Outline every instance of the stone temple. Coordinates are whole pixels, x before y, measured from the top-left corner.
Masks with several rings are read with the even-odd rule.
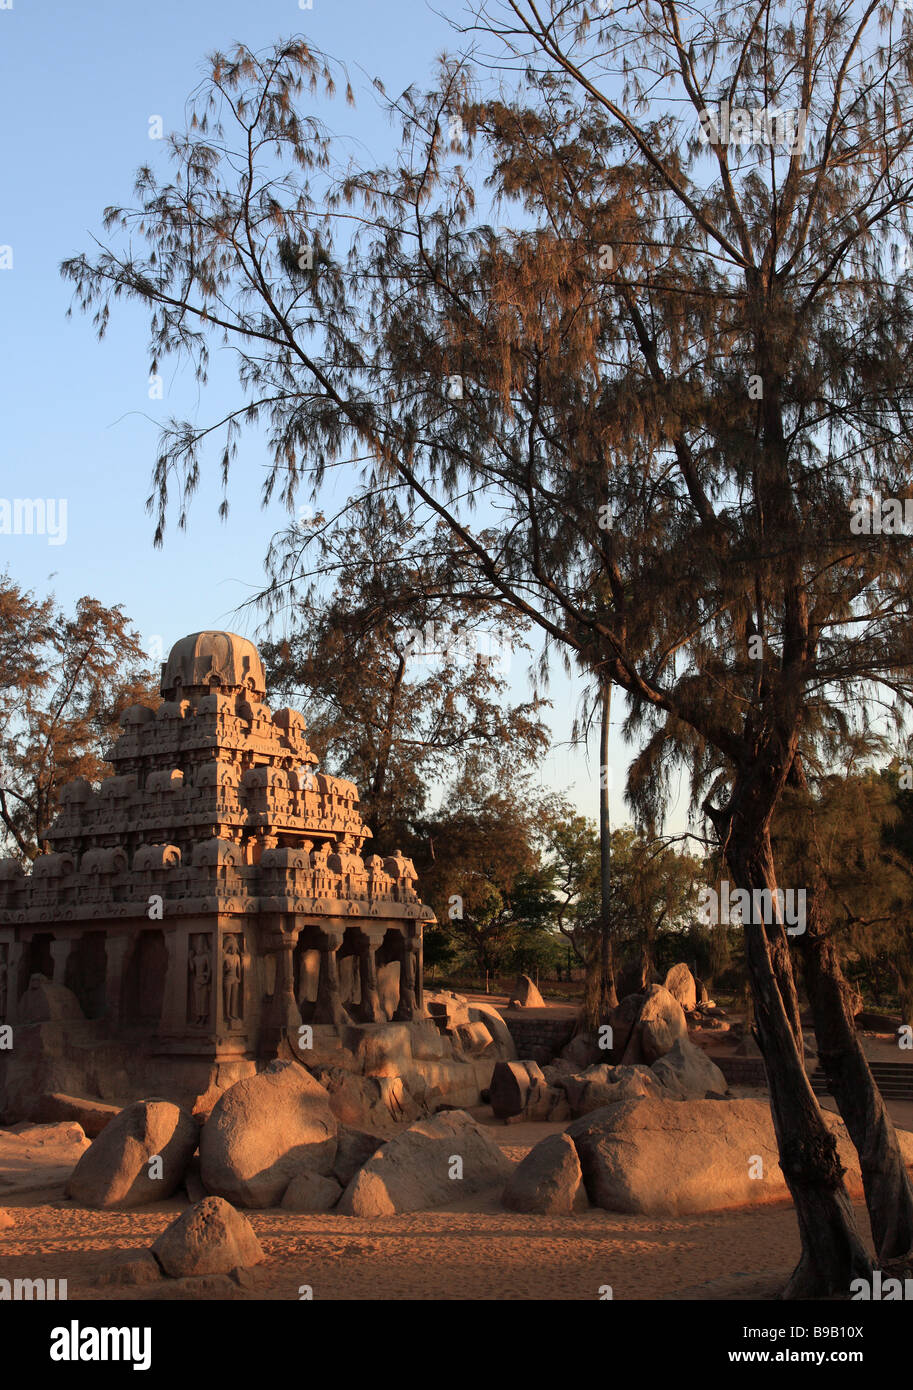
[[[162,667],[160,707],[132,706],[121,717],[122,733],[107,754],[115,773],[95,788],[82,779],[63,788],[58,816],[46,834],[54,852],[37,858],[28,874],[16,859],[0,860],[0,1021],[12,1024],[16,1039],[7,1086],[44,1086],[79,1094],[130,1093],[154,1083],[179,1096],[231,1083],[309,1032],[338,1057],[350,1029],[419,1024],[444,1043],[448,1013],[434,1026],[422,998],[422,931],[434,915],[416,894],[416,874],[409,858],[362,853],[372,834],[360,818],[355,784],[317,772],[301,714],[286,708],[273,712],[266,706],[264,669],[253,643],[231,633],[205,630],[178,641]],[[48,1024],[36,1042],[30,1023]]]

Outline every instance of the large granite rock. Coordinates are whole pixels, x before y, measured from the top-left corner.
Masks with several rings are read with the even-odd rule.
[[[650,1068],[643,1065],[632,1066],[596,1064],[582,1073],[558,1078],[556,1084],[565,1091],[571,1114],[576,1118],[609,1105],[640,1098],[662,1098],[664,1094],[663,1086]]]
[[[343,1194],[337,1211],[355,1216],[374,1217],[428,1209],[456,1202],[467,1196],[504,1183],[510,1175],[513,1164],[473,1118],[461,1111],[448,1111],[417,1122],[391,1140],[361,1168]]]
[[[510,1061],[517,1059],[516,1045],[504,1020],[495,1007],[487,1003],[475,1001],[467,1008],[470,1022],[483,1022],[496,1045],[500,1059]]]
[[[574,1122],[566,1132],[576,1145],[589,1201],[607,1210],[654,1216],[673,1216],[788,1200],[790,1196],[781,1172],[769,1106],[757,1100],[687,1100],[672,1104],[655,1100],[639,1100],[605,1108]],[[839,1118],[825,1113],[825,1121],[838,1138],[838,1149],[850,1195],[861,1195],[861,1177],[856,1153]],[[905,1163],[913,1164],[913,1134],[897,1133]]]
[[[707,1098],[708,1092],[716,1095],[725,1095],[728,1091],[728,1085],[722,1072],[702,1050],[695,1046],[687,1037],[678,1040],[670,1051],[656,1061],[651,1068],[652,1074],[670,1097],[681,1100]]]
[[[286,1190],[281,1203],[283,1210],[298,1212],[318,1212],[331,1210],[337,1203],[342,1191],[342,1185],[333,1177],[326,1177],[320,1174],[306,1170],[293,1177]]]
[[[209,1196],[186,1211],[157,1238],[150,1249],[165,1273],[173,1278],[223,1273],[257,1264],[265,1258],[262,1248],[246,1217],[219,1196]]]
[[[687,965],[679,963],[670,968],[665,978],[664,987],[679,1003],[686,1010],[693,1009],[697,1003],[697,988],[695,979]]]
[[[671,1050],[677,1040],[687,1037],[687,1024],[682,1007],[662,985],[651,985],[646,992],[637,1022],[633,1028],[622,1060],[626,1064],[646,1063],[650,1065]]]
[[[179,1187],[198,1142],[199,1129],[191,1115],[168,1101],[142,1100],[125,1107],[105,1127],[79,1160],[67,1184],[67,1195],[83,1205],[100,1209],[134,1207],[167,1198]],[[160,1166],[162,1176],[154,1176]]]
[[[610,1021],[612,1032],[612,1047],[606,1060],[617,1063],[623,1059],[632,1032],[637,1023],[644,1000],[644,995],[638,993],[625,996],[611,1012]]]
[[[337,1135],[337,1152],[333,1169],[333,1176],[343,1188],[347,1186],[355,1174],[382,1145],[385,1141],[374,1134],[340,1124]]]
[[[82,1155],[89,1149],[90,1142],[80,1125],[70,1122],[40,1125],[23,1122],[10,1129],[0,1129],[0,1197],[65,1185]]]
[[[599,1048],[597,1034],[581,1031],[573,1036],[560,1053],[560,1060],[569,1062],[574,1070],[583,1070],[594,1064],[604,1063],[607,1059],[604,1051]]]
[[[557,1215],[565,1215],[588,1207],[588,1199],[583,1185],[581,1168],[575,1145],[566,1133],[549,1136],[535,1145],[514,1170],[502,1194],[502,1205],[511,1210]]]
[[[539,1064],[529,1059],[513,1062],[497,1062],[494,1067],[489,1088],[489,1100],[496,1118],[507,1119],[529,1110],[541,1091],[545,1090],[548,1084]]]
[[[509,1003],[509,1008],[545,1008],[545,1002],[537,987],[530,977],[526,975],[520,975],[512,993]]]
[[[429,1015],[434,1021],[441,1032],[453,1032],[461,1025],[470,1022],[468,1000],[454,991],[430,991],[426,990],[423,995],[424,1005]]]
[[[337,1123],[326,1090],[298,1063],[275,1060],[264,1072],[236,1083],[222,1096],[204,1125],[200,1139],[201,1176],[207,1191],[245,1208],[260,1208],[278,1205],[293,1176],[305,1168],[326,1175],[331,1173],[336,1154]]]
[[[423,1113],[424,1106],[410,1091],[400,1075],[360,1075],[338,1067],[319,1067],[314,1073],[316,1079],[328,1094],[330,1107],[338,1122],[351,1127],[386,1131],[395,1126],[411,1123]]]
[[[96,1138],[112,1119],[116,1117],[122,1107],[107,1104],[98,1100],[84,1099],[60,1093],[44,1093],[38,1097],[31,1110],[29,1118],[35,1123],[54,1123],[71,1121],[79,1124],[90,1139]]]

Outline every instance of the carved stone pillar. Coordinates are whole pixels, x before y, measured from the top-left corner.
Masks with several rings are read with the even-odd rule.
[[[404,946],[400,959],[400,975],[399,1000],[397,1008],[393,1016],[394,1021],[410,1022],[416,1017],[415,971],[415,956],[409,941],[405,941]]]
[[[50,951],[53,963],[53,969],[52,982],[56,985],[65,986],[66,964],[73,945],[72,938],[66,938],[56,939],[50,943]]]
[[[314,1023],[330,1023],[341,1025],[349,1020],[342,1005],[339,984],[336,953],[342,942],[342,933],[323,931],[319,945],[320,953],[320,969],[317,998],[313,1018]]]
[[[359,1017],[362,1022],[373,1023],[386,1022],[386,1016],[380,1003],[373,941],[368,938],[363,942],[359,955],[359,962],[361,1002],[359,1008]]]
[[[158,1031],[159,1036],[183,1036],[189,1032],[187,1013],[189,938],[186,925],[182,924],[165,931],[164,940],[168,959],[161,1014]]]
[[[282,915],[264,942],[264,948],[275,956],[275,978],[273,991],[264,1008],[259,1039],[259,1052],[264,1056],[273,1055],[282,1037],[290,1030],[297,1030],[301,1023],[301,1016],[295,997],[294,962],[294,951],[297,937],[294,915]]]
[[[427,1016],[424,1005],[423,992],[423,940],[419,926],[419,933],[411,942],[407,943],[414,961],[414,979],[416,1018],[423,1018]]]
[[[22,966],[22,960],[26,947],[23,941],[13,941],[9,947],[7,966],[7,995],[6,1016],[4,1022],[12,1024],[17,1023],[19,1016],[19,979]]]
[[[106,936],[106,980],[105,984],[106,1004],[106,1014],[115,1028],[120,1026],[122,1018],[123,993],[127,961],[134,944],[134,938],[130,933]]]

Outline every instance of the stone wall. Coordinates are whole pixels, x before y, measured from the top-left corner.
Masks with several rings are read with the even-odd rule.
[[[531,1056],[531,1049],[535,1047],[548,1048],[553,1055],[557,1055],[570,1040],[575,1030],[576,1019],[565,1017],[556,1019],[542,1018],[525,1018],[505,1013],[504,1020],[516,1046],[519,1058],[525,1058]]]
[[[723,1074],[728,1084],[733,1085],[757,1087],[767,1089],[767,1078],[764,1063],[760,1058],[726,1058],[714,1056],[713,1060]]]

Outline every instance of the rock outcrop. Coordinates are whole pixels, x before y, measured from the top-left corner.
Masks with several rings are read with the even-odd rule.
[[[607,1210],[654,1216],[673,1216],[788,1200],[789,1194],[781,1171],[769,1105],[755,1100],[686,1100],[675,1104],[654,1100],[641,1100],[608,1107],[574,1122],[567,1131],[577,1150],[589,1201]],[[838,1138],[838,1149],[851,1196],[861,1194],[861,1178],[856,1153],[840,1120],[826,1113],[825,1120]],[[913,1164],[913,1134],[897,1133],[906,1164]]]
[[[511,1161],[473,1118],[461,1111],[448,1111],[417,1122],[388,1142],[360,1169],[346,1189],[337,1208],[338,1212],[363,1217],[383,1216],[444,1206],[490,1188],[503,1185],[512,1171]]]
[[[728,1091],[728,1085],[722,1072],[703,1051],[685,1038],[677,1041],[672,1049],[652,1065],[651,1073],[670,1097],[681,1100],[707,1098],[708,1094],[725,1095]]]
[[[134,1207],[169,1197],[183,1181],[185,1171],[197,1146],[200,1130],[191,1115],[167,1101],[142,1100],[125,1107],[106,1126],[80,1158],[67,1183],[66,1194],[82,1205],[101,1209]]]
[[[637,1020],[632,1028],[622,1061],[632,1065],[642,1061],[650,1065],[671,1050],[677,1040],[687,1037],[687,1024],[682,1007],[662,985],[651,985],[646,992]]]
[[[664,980],[664,987],[679,1003],[685,1011],[693,1009],[697,1003],[697,985],[695,979],[687,965],[681,963],[671,966]]]
[[[283,1210],[298,1212],[317,1212],[331,1210],[337,1203],[342,1193],[342,1185],[333,1177],[328,1177],[306,1170],[293,1177],[287,1188],[281,1202]]]
[[[208,1196],[185,1212],[158,1237],[151,1247],[152,1252],[165,1274],[173,1278],[225,1273],[257,1264],[264,1259],[264,1253],[248,1219],[220,1197]]]
[[[206,1190],[244,1208],[261,1208],[278,1205],[293,1177],[305,1169],[327,1176],[332,1170],[336,1155],[337,1124],[326,1090],[298,1063],[275,1060],[262,1074],[242,1080],[225,1092],[204,1125],[200,1138],[201,1177]]]
[[[0,1130],[0,1197],[66,1185],[82,1155],[89,1149],[90,1142],[79,1124],[70,1122],[40,1125],[22,1122],[12,1129]]]
[[[566,1133],[549,1136],[534,1146],[515,1169],[508,1181],[501,1198],[502,1205],[509,1209],[521,1212],[534,1212],[553,1215],[566,1215],[586,1208],[589,1203],[583,1183],[580,1163],[574,1143]]]
[[[512,993],[509,1003],[509,1008],[545,1008],[545,1002],[536,985],[528,975],[520,975]]]
[[[96,1138],[113,1118],[119,1115],[121,1107],[107,1104],[98,1100],[85,1099],[60,1093],[44,1093],[37,1099],[28,1117],[35,1123],[56,1123],[72,1121],[80,1125],[90,1139]]]

